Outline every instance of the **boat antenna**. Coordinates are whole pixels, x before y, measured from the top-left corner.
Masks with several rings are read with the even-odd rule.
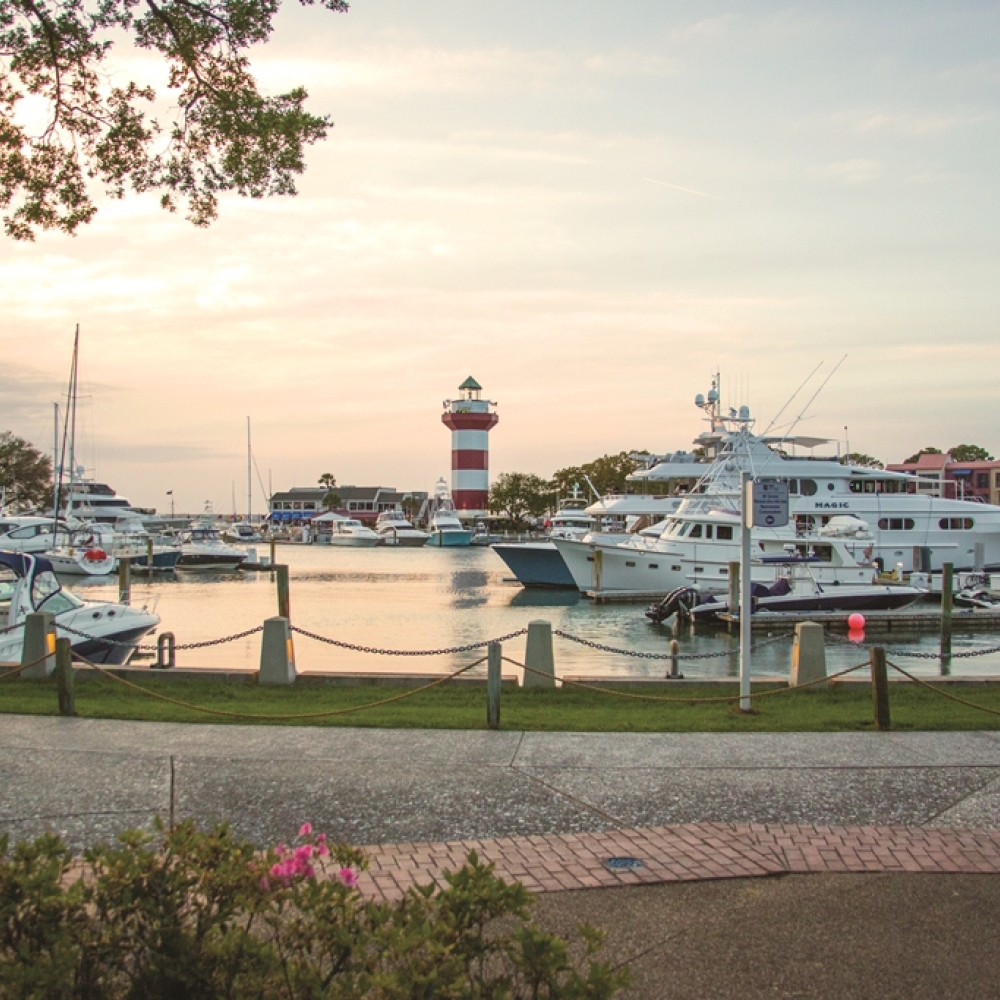
[[[774,426],[780,417],[804,387],[813,377],[823,365],[825,362],[821,361],[803,381],[782,407],[763,431],[761,435],[766,435]]]
[[[808,401],[799,415],[791,425],[787,433],[782,437],[786,438],[789,437],[796,426],[802,420],[809,408],[836,372],[846,359],[848,355],[846,353],[835,366],[827,377],[823,381]]]

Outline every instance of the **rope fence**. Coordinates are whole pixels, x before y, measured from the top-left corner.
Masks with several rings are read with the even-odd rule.
[[[570,686],[625,699],[661,703],[673,703],[686,705],[741,702],[742,695],[707,698],[687,698],[655,696],[622,691],[556,675],[542,671],[504,656],[503,660],[532,674]],[[752,699],[777,694],[782,694],[829,682],[859,669],[869,666],[869,661],[865,662],[815,680],[800,684],[795,687],[790,686],[771,688],[751,694]]]
[[[92,662],[75,652],[72,659],[123,685],[160,701],[190,710],[238,720],[248,720],[257,722],[317,720],[351,714],[401,701],[454,679],[486,661],[485,657],[425,684],[402,693],[364,705],[309,713],[275,714],[237,712],[197,705],[150,690],[116,674],[101,665]]]

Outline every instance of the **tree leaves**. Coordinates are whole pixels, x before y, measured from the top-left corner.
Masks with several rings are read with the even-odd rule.
[[[39,230],[56,229],[72,235],[97,212],[88,181],[102,184],[107,194],[120,199],[129,191],[161,190],[161,206],[171,211],[184,204],[189,221],[204,227],[217,217],[219,195],[231,190],[250,198],[296,194],[295,176],[304,170],[304,148],[324,138],[332,122],[305,110],[306,92],[301,86],[274,97],[260,94],[245,50],[269,39],[280,0],[0,0],[0,203],[8,236],[31,241]],[[135,83],[108,86],[106,58],[123,31],[137,47],[155,52],[167,63],[174,117],[165,123],[153,116],[155,90]],[[33,136],[16,116],[24,97],[41,98],[47,111],[44,129]],[[323,8],[346,12],[344,0],[323,0]]]

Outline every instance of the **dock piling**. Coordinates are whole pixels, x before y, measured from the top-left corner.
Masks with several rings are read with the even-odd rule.
[[[72,663],[72,652],[71,641],[67,638],[57,638],[56,643],[56,658],[55,676],[57,689],[59,712],[61,716],[71,717],[76,715],[74,686],[75,672]]]
[[[884,647],[873,647],[870,652],[871,673],[874,716],[876,727],[879,731],[888,731],[891,727],[888,682],[886,663],[886,652]]]
[[[21,676],[27,678],[42,679],[51,676],[56,666],[56,637],[54,617],[50,612],[33,612],[25,617],[21,664],[32,663],[44,655],[45,659],[23,670]]]
[[[176,640],[173,632],[168,631],[162,633],[157,637],[156,650],[156,659],[151,669],[166,669],[176,667]]]
[[[118,570],[119,588],[119,604],[131,605],[131,557],[121,557],[119,560]]]
[[[947,562],[942,565],[940,658],[944,666],[950,661],[952,641],[952,618],[954,567],[952,563]]]
[[[289,577],[289,566],[282,564],[273,566],[276,573],[277,590],[278,612],[279,617],[290,620],[290,600]]]
[[[489,643],[488,648],[487,701],[487,727],[496,731],[500,725],[501,675],[502,657],[502,646],[498,643]]]

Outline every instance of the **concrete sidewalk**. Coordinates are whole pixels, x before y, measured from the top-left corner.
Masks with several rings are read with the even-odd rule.
[[[147,826],[154,816],[230,821],[237,833],[261,846],[289,840],[305,819],[334,837],[356,844],[423,843],[586,833],[697,823],[1000,828],[1000,733],[588,734],[218,726],[1,715],[0,720],[0,829],[18,839],[56,829],[75,847],[112,836],[126,826]]]

